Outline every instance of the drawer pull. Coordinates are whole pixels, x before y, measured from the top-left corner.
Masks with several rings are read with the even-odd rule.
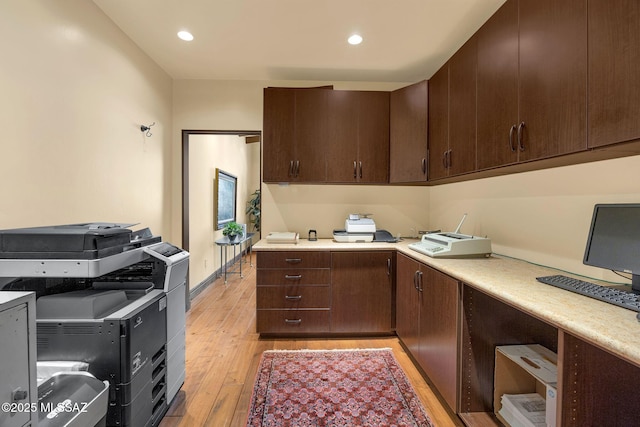
[[[302,259],[300,258],[287,258],[284,260],[288,263],[292,264],[296,264],[302,262]]]
[[[297,325],[301,324],[302,320],[303,319],[285,319],[285,323],[288,324],[293,325]]]
[[[285,297],[286,300],[293,301],[298,301],[302,299],[302,296],[300,295],[293,296],[287,295]]]
[[[296,280],[301,279],[302,275],[285,275],[285,279],[290,280]]]

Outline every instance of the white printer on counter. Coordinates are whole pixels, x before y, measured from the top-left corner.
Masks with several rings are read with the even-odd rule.
[[[376,226],[374,220],[368,217],[372,214],[349,214],[348,218],[345,221],[345,228],[346,232],[351,233],[369,233],[374,234],[376,231]]]
[[[348,243],[365,242],[373,242],[376,231],[376,226],[374,221],[368,216],[372,214],[349,214],[345,222],[345,229],[337,230],[333,230],[333,236],[336,242]]]
[[[345,221],[345,229],[339,230],[334,230],[333,235],[334,239],[338,242],[348,243],[365,242],[373,242],[376,231],[376,226],[374,220],[368,217],[370,214],[350,214]]]
[[[345,221],[345,229],[336,230],[332,231],[335,242],[350,243],[387,242],[397,242],[397,239],[392,236],[387,230],[378,230],[373,219],[369,218],[370,214],[350,214]]]

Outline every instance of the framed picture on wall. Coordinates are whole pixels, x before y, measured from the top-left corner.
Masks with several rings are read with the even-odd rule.
[[[216,173],[214,185],[214,223],[217,231],[223,228],[227,223],[236,221],[236,209],[237,187],[237,177],[231,174],[216,168]]]

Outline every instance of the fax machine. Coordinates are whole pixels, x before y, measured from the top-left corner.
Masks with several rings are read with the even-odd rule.
[[[451,232],[443,232],[437,231],[424,234],[420,242],[412,243],[408,245],[409,248],[432,257],[449,257],[453,258],[468,257],[489,257],[492,251],[491,246],[491,240],[486,237],[481,237],[463,234],[459,232],[466,218],[466,212],[455,231]]]

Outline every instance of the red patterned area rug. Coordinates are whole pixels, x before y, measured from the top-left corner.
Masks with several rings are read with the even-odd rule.
[[[287,351],[267,351],[263,353],[254,386],[247,426],[261,427],[300,426],[434,426],[390,349],[368,349],[364,350],[344,350],[322,351],[307,350]]]

